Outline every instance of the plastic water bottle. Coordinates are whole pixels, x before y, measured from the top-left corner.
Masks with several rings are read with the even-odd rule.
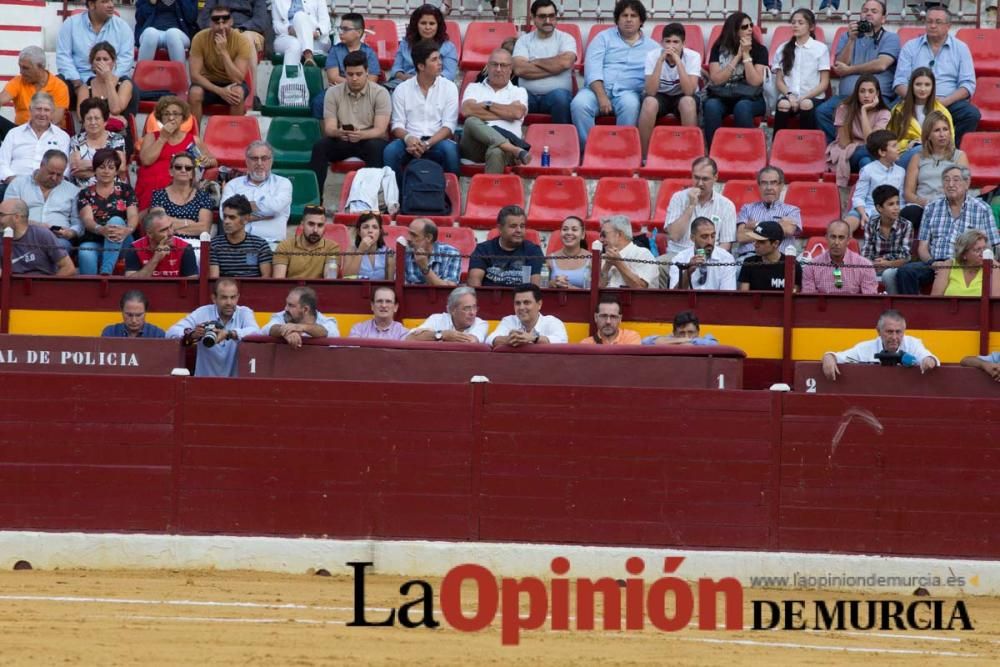
[[[551,159],[550,150],[548,145],[543,146],[543,151],[541,157],[541,167],[550,167]]]
[[[336,279],[338,276],[338,262],[336,256],[330,256],[327,261],[325,266],[324,275],[324,279]]]

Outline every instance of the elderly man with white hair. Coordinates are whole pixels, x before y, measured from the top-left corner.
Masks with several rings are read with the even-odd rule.
[[[644,289],[648,288],[655,289],[659,287],[659,265],[649,250],[635,245],[632,240],[632,224],[626,215],[614,215],[602,219],[600,236],[603,246],[603,261],[601,271],[601,287],[617,288],[622,287]]]
[[[270,145],[264,141],[258,140],[249,144],[246,150],[246,175],[228,181],[223,189],[222,202],[237,194],[242,195],[250,202],[252,211],[246,228],[247,233],[263,238],[271,245],[272,250],[286,238],[292,200],[292,182],[287,178],[273,173],[273,151]]]
[[[45,92],[38,92],[31,98],[28,122],[11,130],[0,145],[0,184],[0,197],[13,177],[20,175],[31,175],[38,167],[47,151],[57,149],[68,155],[70,139],[67,133],[55,125],[51,121],[55,106],[52,96]]]
[[[52,95],[55,105],[51,121],[58,126],[62,124],[64,113],[69,106],[69,91],[67,85],[57,76],[46,69],[46,56],[42,47],[31,45],[21,50],[18,57],[19,74],[11,79],[0,92],[0,107],[12,102],[15,112],[13,123],[5,118],[0,118],[0,142],[11,129],[28,121],[30,101],[36,92],[46,92]]]
[[[823,374],[831,381],[835,381],[841,372],[838,365],[846,363],[875,364],[880,363],[885,355],[894,355],[898,357],[898,362],[905,366],[918,366],[922,374],[939,366],[941,361],[925,347],[920,339],[906,335],[906,320],[898,310],[890,309],[883,312],[878,320],[876,329],[879,334],[877,338],[860,342],[851,348],[840,352],[826,352],[822,358]]]
[[[468,286],[460,286],[451,291],[448,297],[446,312],[433,314],[418,327],[410,331],[406,339],[411,340],[433,342],[484,343],[488,332],[488,323],[477,316],[478,304],[475,289]]]

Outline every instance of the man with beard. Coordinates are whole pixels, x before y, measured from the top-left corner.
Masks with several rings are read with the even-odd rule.
[[[337,243],[324,237],[324,230],[327,224],[326,213],[322,206],[310,205],[305,207],[299,227],[300,232],[292,238],[283,240],[274,252],[272,274],[274,278],[309,279],[323,279],[325,266],[331,258],[337,258],[341,250]]]
[[[732,255],[716,245],[715,224],[707,218],[699,217],[692,222],[691,231],[692,246],[678,253],[669,267],[669,287],[677,289],[718,290],[736,290],[737,286],[736,281],[738,268]]]
[[[902,365],[919,367],[922,374],[940,365],[939,359],[926,349],[920,339],[905,335],[906,321],[899,311],[890,309],[883,312],[877,323],[878,338],[861,342],[849,349],[841,352],[826,352],[822,359],[823,374],[831,381],[835,381],[840,372],[838,363],[864,363],[873,364],[881,362],[875,355],[885,352],[902,354]]]
[[[613,296],[607,295],[601,297],[596,307],[594,318],[597,326],[597,334],[581,341],[582,344],[615,345],[641,345],[641,340],[640,334],[633,330],[619,328],[622,321],[622,310],[620,302]]]
[[[287,237],[287,225],[290,213],[293,193],[292,184],[289,179],[272,173],[273,159],[273,150],[266,142],[258,140],[250,143],[246,151],[247,175],[230,180],[223,189],[222,200],[224,202],[234,195],[243,195],[251,205],[251,212],[248,219],[247,233],[263,238],[269,243],[272,249]]]
[[[242,277],[272,277],[272,253],[266,239],[246,233],[247,220],[251,214],[251,204],[243,195],[234,195],[223,201],[222,208],[223,212],[222,219],[224,234],[213,237],[211,241],[209,275],[213,279],[221,276]]]
[[[301,286],[292,289],[287,296],[285,309],[274,314],[265,326],[261,330],[261,334],[284,339],[292,348],[302,348],[303,337],[340,337],[337,321],[318,312],[316,292],[310,287]]]
[[[373,291],[371,298],[371,307],[374,318],[355,324],[352,328],[349,335],[353,338],[369,338],[391,340],[401,340],[407,336],[408,330],[399,322],[393,318],[398,310],[398,304],[394,290],[390,287],[380,286]]]
[[[259,333],[253,311],[249,308],[238,305],[239,289],[236,281],[230,278],[223,278],[215,282],[212,299],[213,303],[198,308],[170,328],[165,335],[169,339],[181,339],[183,344],[188,346],[203,342],[198,346],[195,373],[196,377],[236,377],[238,344],[242,337]]]

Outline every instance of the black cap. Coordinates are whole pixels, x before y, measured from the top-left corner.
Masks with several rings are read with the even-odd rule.
[[[762,241],[768,240],[773,241],[782,241],[785,236],[782,226],[777,221],[762,221],[756,225],[753,231],[749,232],[748,235],[751,239]]]

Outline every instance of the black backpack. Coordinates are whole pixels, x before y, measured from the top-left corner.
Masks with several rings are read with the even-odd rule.
[[[415,159],[409,163],[404,172],[402,184],[400,212],[407,215],[449,215],[451,211],[451,204],[446,192],[446,183],[443,168],[437,163],[428,159]]]

